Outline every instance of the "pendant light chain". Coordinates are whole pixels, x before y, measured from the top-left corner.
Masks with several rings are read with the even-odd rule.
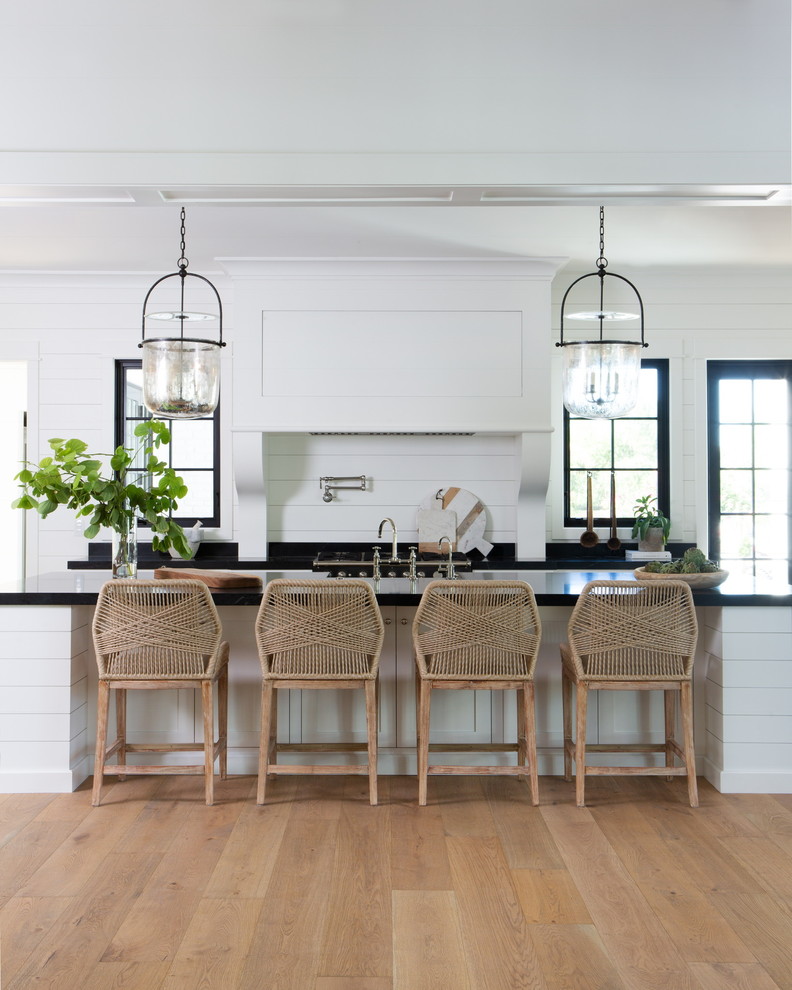
[[[180,229],[181,240],[180,243],[180,256],[177,262],[177,267],[181,270],[186,270],[189,264],[189,260],[186,257],[186,213],[184,207],[182,207],[180,217],[181,224]]]
[[[600,225],[599,236],[600,234],[599,249],[600,254],[596,264],[598,269],[603,270],[607,267],[608,263],[607,259],[604,255],[604,206],[600,206]]]

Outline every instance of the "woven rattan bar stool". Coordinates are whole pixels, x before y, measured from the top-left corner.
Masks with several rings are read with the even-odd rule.
[[[417,734],[419,805],[427,804],[427,774],[508,774],[529,778],[532,804],[539,804],[536,752],[535,712],[533,679],[541,635],[540,621],[532,588],[523,581],[438,580],[430,583],[423,593],[413,625],[413,639],[417,671]],[[452,751],[481,751],[484,747],[474,744],[429,744],[431,691],[438,690],[517,690],[517,743],[486,745],[486,751],[517,752],[517,764],[512,766],[470,766],[429,764],[429,752]]]
[[[214,763],[219,760],[220,777],[225,780],[227,751],[228,644],[221,641],[221,623],[207,586],[195,580],[152,580],[125,579],[108,581],[99,593],[93,624],[93,636],[99,677],[98,690],[96,748],[92,803],[99,805],[104,775],[171,774],[204,774],[206,805],[213,805]],[[159,690],[192,689],[202,693],[204,743],[135,744],[127,743],[126,700],[128,690]],[[126,763],[129,752],[203,752],[203,763],[196,765],[147,765]],[[109,691],[116,693],[116,740],[107,747]],[[218,739],[214,740],[213,684],[217,683]],[[117,754],[117,764],[107,765],[107,760]]]
[[[698,806],[693,730],[692,675],[697,636],[697,623],[691,590],[685,582],[669,580],[647,582],[593,580],[584,587],[573,610],[568,627],[568,643],[561,645],[563,690],[564,749],[565,779],[571,780],[572,761],[575,765],[577,806],[585,805],[585,775],[628,775],[687,776],[690,806]],[[664,691],[665,743],[654,744],[586,744],[587,693],[597,690]],[[664,753],[665,766],[596,766],[586,764],[587,752],[605,753]],[[675,741],[676,697],[680,702],[683,746]],[[576,687],[576,716],[575,739],[572,735],[572,685]]]
[[[370,804],[377,805],[377,682],[384,627],[373,589],[363,580],[313,579],[298,580],[276,579],[266,585],[256,621],[256,638],[262,670],[262,700],[257,803],[264,804],[267,776],[273,774],[368,774]],[[277,742],[277,708],[273,703],[278,689],[362,689],[365,693],[367,743],[283,744]],[[284,752],[349,752],[367,751],[366,764],[278,764],[278,754]]]

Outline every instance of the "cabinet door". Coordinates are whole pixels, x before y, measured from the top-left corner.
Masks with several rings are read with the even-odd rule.
[[[176,744],[202,740],[203,726],[200,702],[196,705],[196,691],[191,690],[132,690],[127,692],[127,738],[131,744]],[[148,762],[157,762],[158,757]],[[111,720],[115,717],[111,710]]]
[[[498,721],[503,701],[501,692],[457,690],[433,690],[431,699],[430,743],[486,744],[492,742],[493,711]],[[415,664],[412,643],[412,626],[417,608],[396,607],[397,691],[396,717],[397,721],[396,743],[397,747],[414,749],[416,742],[416,717]]]
[[[291,696],[289,706],[291,731],[289,741],[307,743],[366,743],[365,695],[363,690],[306,690],[288,692]],[[396,696],[395,688],[396,672],[396,607],[387,605],[381,609],[386,632],[380,662],[378,712],[379,727],[378,744],[382,747],[396,746],[395,718]]]

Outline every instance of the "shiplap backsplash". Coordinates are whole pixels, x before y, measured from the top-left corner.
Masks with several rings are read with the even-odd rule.
[[[269,437],[267,460],[269,540],[280,541],[326,541],[377,542],[377,530],[383,517],[391,517],[397,525],[400,543],[417,540],[416,513],[420,502],[440,489],[453,485],[470,490],[480,498],[487,510],[486,538],[495,543],[515,543],[515,512],[518,471],[514,436],[491,435],[473,436],[315,436],[300,434],[274,434]],[[321,475],[355,476],[367,475],[367,491],[338,491],[332,503],[322,501]]]

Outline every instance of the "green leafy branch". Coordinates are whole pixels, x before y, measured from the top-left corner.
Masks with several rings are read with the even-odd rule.
[[[171,435],[166,423],[152,420],[137,424],[133,433],[139,441],[133,449],[119,445],[109,459],[112,477],[102,475],[104,455],[86,455],[87,444],[80,440],[55,438],[48,440],[52,453],[37,464],[29,463],[15,476],[24,492],[11,506],[25,510],[35,509],[43,519],[62,505],[74,510],[77,516],[91,516],[83,534],[92,540],[104,526],[121,533],[133,514],[145,518],[152,528],[152,549],[166,551],[172,547],[184,558],[192,557],[183,529],[171,517],[188,490],[182,478],[157,456],[157,449],[170,443]],[[143,473],[150,486],[141,487],[137,479]],[[134,471],[133,481],[128,479],[130,471]]]

